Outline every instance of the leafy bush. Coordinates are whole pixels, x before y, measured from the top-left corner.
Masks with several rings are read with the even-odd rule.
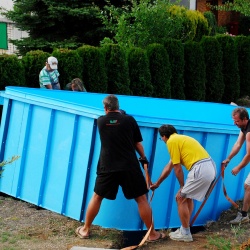
[[[128,51],[128,64],[129,70],[130,84],[130,88],[132,92],[133,95],[142,96],[151,96],[153,92],[153,87],[151,83],[151,78],[149,66],[149,61],[147,56],[146,51],[140,48],[133,48]]]
[[[210,31],[207,20],[201,12],[193,10],[187,10],[187,17],[190,21],[194,27],[194,29],[195,31],[193,40],[196,41],[200,41],[204,35],[209,35]]]
[[[19,58],[15,55],[11,55],[3,54],[4,55],[0,55],[0,90],[4,90],[6,86],[25,86],[25,76],[24,67],[22,63]]]
[[[182,20],[182,32],[180,33],[177,32],[175,38],[184,41],[200,41],[203,35],[208,35],[210,30],[208,26],[208,23],[206,18],[199,11],[189,10],[182,6],[176,5],[175,5],[170,8],[170,13],[173,19],[177,18],[181,20]]]
[[[82,78],[83,82],[86,87],[87,91],[91,92],[106,93],[107,91],[107,78],[105,66],[105,59],[99,48],[87,45],[85,45],[77,49],[78,54],[79,54],[82,59],[83,64],[82,71]]]
[[[27,53],[26,54],[26,55],[22,57],[22,62],[24,66],[25,72],[25,80],[26,86],[34,88],[38,88],[40,87],[39,80],[39,74],[42,69],[45,65],[45,63],[47,59],[50,55],[49,53],[44,52],[40,50],[35,50],[37,51],[31,51]]]
[[[206,66],[206,101],[213,102],[220,102],[222,101],[222,97],[224,93],[224,88],[225,88],[222,71],[223,65],[222,56],[223,56],[222,52],[221,47],[218,41],[215,37],[203,37],[201,41],[201,45],[203,50]]]
[[[139,47],[146,48],[149,44],[156,43],[163,43],[166,38],[176,38],[183,33],[182,23],[182,19],[178,17],[172,18],[169,9],[172,5],[169,1],[165,0],[159,0],[151,1],[147,0],[143,0],[138,2],[133,0],[133,6],[129,10],[124,8],[123,12],[119,9],[110,8],[106,14],[106,27],[109,27],[114,34],[115,34],[114,39],[119,45],[129,47]]]
[[[169,59],[171,71],[171,77],[170,81],[171,89],[171,98],[176,99],[185,99],[184,82],[184,67],[185,63],[184,56],[184,46],[180,40],[173,39],[169,39],[165,42],[164,46],[166,49],[169,56]]]
[[[237,50],[233,37],[228,35],[217,35],[216,37],[219,42],[220,43],[223,54],[223,66],[222,71],[224,79],[225,86],[224,93],[222,98],[222,102],[225,103],[229,103],[233,101],[235,101],[239,98],[240,90],[240,83],[239,74],[238,63]]]
[[[56,57],[58,60],[58,70],[60,74],[59,79],[59,81],[61,85],[61,89],[64,89],[67,84],[67,83],[71,82],[71,80],[75,78],[79,78],[82,79],[82,60],[76,50],[62,49],[57,49],[53,51],[52,55]]]
[[[201,46],[199,42],[189,41],[184,44],[185,71],[184,72],[185,94],[187,100],[204,101],[205,99],[205,89],[206,73],[205,68],[206,68],[203,51]]]
[[[147,47],[147,52],[149,60],[150,70],[151,76],[151,80],[154,90],[153,95],[154,97],[171,98],[171,90],[170,83],[171,75],[171,71],[168,53],[167,52],[163,45],[157,44],[152,44]]]

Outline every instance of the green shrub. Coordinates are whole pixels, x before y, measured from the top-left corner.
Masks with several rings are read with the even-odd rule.
[[[189,41],[184,44],[184,49],[185,67],[184,74],[185,92],[186,100],[204,101],[205,99],[205,87],[206,75],[205,66],[206,68],[203,51],[201,46],[199,42]]]
[[[151,79],[154,91],[153,94],[154,97],[171,98],[171,90],[170,83],[171,75],[171,71],[168,53],[167,52],[163,45],[157,44],[152,44],[147,47],[147,52],[149,60]]]
[[[169,39],[165,42],[164,46],[166,49],[169,56],[169,59],[171,71],[171,77],[170,81],[171,91],[171,98],[176,99],[185,99],[184,82],[184,67],[185,63],[184,56],[184,46],[180,40],[173,39]]]
[[[194,36],[193,40],[196,41],[200,41],[204,35],[209,35],[210,31],[207,20],[201,12],[193,10],[188,10],[186,16],[187,14],[187,17],[190,21],[194,27],[195,33],[194,31]]]
[[[222,97],[224,93],[224,89],[225,87],[222,72],[222,56],[223,56],[222,52],[221,47],[218,41],[215,37],[203,37],[201,41],[201,45],[204,53],[204,55],[206,66],[206,101],[213,102],[222,102]]]
[[[209,35],[214,36],[216,34],[217,26],[218,26],[217,23],[216,18],[213,12],[209,11],[205,12],[204,11],[204,16],[207,20],[209,29],[210,29],[210,31]]]
[[[61,84],[61,89],[64,89],[67,84],[67,83],[71,82],[71,80],[75,78],[79,78],[82,79],[82,60],[76,50],[62,49],[57,49],[53,51],[52,55],[56,57],[58,60],[58,70],[60,74],[59,78],[60,86]]]
[[[78,54],[79,54],[82,59],[83,64],[82,71],[82,79],[87,91],[91,92],[106,93],[107,91],[107,78],[105,66],[105,59],[99,48],[87,45],[85,45],[77,49]]]
[[[149,61],[147,56],[146,51],[140,48],[133,48],[128,51],[128,64],[129,70],[130,84],[130,88],[132,92],[133,95],[142,96],[152,96],[153,91],[153,87],[151,83],[151,78],[149,66]]]
[[[203,15],[201,12],[194,10],[189,10],[182,6],[177,5],[173,5],[170,9],[170,11],[172,18],[177,18],[182,20],[182,32],[180,33],[175,33],[180,35],[174,37],[178,39],[179,39],[185,42],[186,41],[200,41],[203,35],[208,35],[210,31],[207,20]]]
[[[20,60],[16,55],[11,55],[3,54],[5,55],[0,55],[0,90],[4,90],[6,86],[25,86],[25,76],[24,67]]]
[[[119,94],[130,95],[131,93],[130,88],[129,73],[126,55],[125,49],[118,45],[110,44],[109,45],[105,45],[102,49],[103,53],[105,53],[105,59],[106,69],[108,81],[108,93],[113,94]]]
[[[39,79],[39,74],[42,69],[45,65],[45,63],[47,59],[50,55],[49,53],[41,51],[42,50],[38,50],[34,51],[31,51],[26,53],[26,55],[22,57],[22,62],[24,66],[25,72],[25,80],[26,86],[34,88],[40,88]]]
[[[236,44],[238,53],[239,74],[240,76],[240,95],[241,97],[246,96],[250,96],[250,49],[250,39],[249,37],[241,36],[236,36],[235,39]]]
[[[225,103],[229,103],[233,101],[235,102],[239,97],[240,91],[240,81],[239,76],[238,61],[238,57],[236,45],[232,36],[226,35],[217,35],[216,37],[219,42],[220,43],[223,54],[223,66],[222,71],[224,79],[225,86],[224,93],[222,98],[222,102]]]

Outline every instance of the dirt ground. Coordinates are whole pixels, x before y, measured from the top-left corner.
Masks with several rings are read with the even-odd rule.
[[[82,240],[75,236],[74,229],[82,224],[77,221],[44,209],[40,209],[33,205],[11,197],[4,195],[0,193],[0,250],[60,250],[69,250],[74,246],[80,246],[97,248],[116,249],[121,249],[125,242],[123,232],[112,229],[105,229],[97,226],[93,226],[91,238],[87,240]],[[227,222],[235,217],[237,211],[233,208],[223,212],[217,222],[213,222],[205,226],[202,230],[195,232],[192,228],[194,241],[185,243],[173,241],[167,237],[158,242],[144,244],[140,249],[148,250],[155,249],[159,250],[196,249],[222,249],[226,250],[233,249],[250,249],[250,223],[239,225],[241,226],[232,226]],[[171,230],[165,230],[164,233],[168,234]]]

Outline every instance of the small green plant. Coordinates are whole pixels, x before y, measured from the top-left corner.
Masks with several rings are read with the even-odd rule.
[[[10,160],[6,161],[2,161],[0,164],[0,179],[2,176],[2,174],[4,170],[4,168],[7,164],[11,164],[12,163],[21,157],[19,156],[13,156]]]
[[[0,237],[1,237],[1,241],[2,243],[6,242],[10,239],[11,235],[9,232],[3,232]]]
[[[216,236],[217,237],[208,237],[208,243],[211,245],[216,246],[218,250],[231,250],[232,248],[232,246],[230,240],[226,239],[225,238]]]
[[[237,225],[239,226],[235,226],[231,225],[231,229],[234,234],[235,238],[237,238],[244,234],[245,233],[245,229],[243,228],[241,228],[241,224]]]

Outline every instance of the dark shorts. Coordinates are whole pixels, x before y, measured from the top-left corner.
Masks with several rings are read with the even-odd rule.
[[[96,180],[94,190],[95,193],[102,197],[107,198],[105,199],[115,200],[118,190],[119,186],[121,186],[123,193],[127,200],[128,199],[133,199],[143,195],[147,193],[148,191],[145,179],[141,170],[136,170],[138,171],[125,171],[106,173],[98,174]]]

